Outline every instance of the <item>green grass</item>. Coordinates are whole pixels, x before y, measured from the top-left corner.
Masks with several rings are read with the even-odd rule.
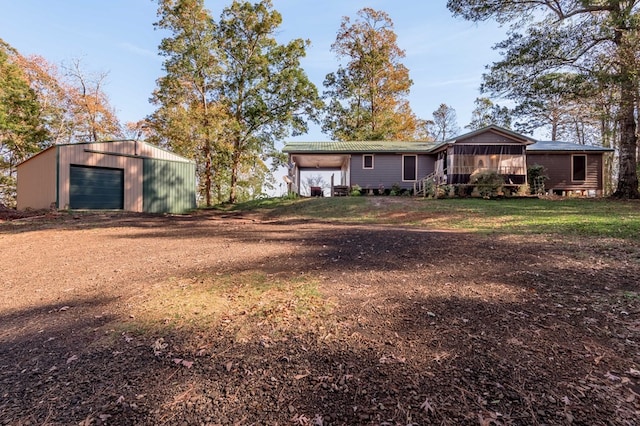
[[[474,199],[446,199],[438,200],[402,197],[336,197],[292,200],[288,199],[273,199],[261,200],[235,206],[235,210],[260,210],[270,218],[296,217],[356,224],[376,223],[394,225],[417,226],[432,228],[464,230],[474,232],[487,232],[525,234],[536,233],[618,238],[640,240],[640,203],[636,201],[617,201],[606,199],[564,199],[560,200],[534,199],[506,199],[496,200]]]

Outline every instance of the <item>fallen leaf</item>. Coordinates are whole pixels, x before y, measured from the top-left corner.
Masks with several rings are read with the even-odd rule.
[[[299,374],[295,376],[294,377],[295,380],[299,380],[304,378],[308,376],[309,376],[308,372],[307,374]]]
[[[152,346],[153,351],[156,356],[160,355],[163,352],[161,351],[165,349],[168,347],[168,343],[164,343],[164,338],[160,338],[156,340]]]
[[[60,308],[59,307],[59,311],[68,311],[66,310],[70,309],[70,306],[64,306]]]
[[[428,397],[425,400],[420,407],[422,409],[428,414],[435,414],[435,411]]]
[[[70,364],[72,362],[77,360],[78,359],[77,355],[74,355],[70,357],[66,360],[66,364]]]

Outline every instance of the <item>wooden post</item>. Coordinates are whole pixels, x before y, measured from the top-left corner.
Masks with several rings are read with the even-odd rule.
[[[331,183],[330,196],[333,197],[334,195],[334,175],[332,172],[331,179]]]

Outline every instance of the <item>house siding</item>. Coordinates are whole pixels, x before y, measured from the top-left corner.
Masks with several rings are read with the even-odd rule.
[[[417,155],[417,177],[420,179],[433,172],[435,165],[435,157],[431,155],[406,153],[402,154],[374,154],[374,169],[363,169],[363,155],[371,155],[369,154],[353,154],[351,158],[350,171],[351,169],[350,183],[352,186],[357,184],[362,188],[378,189],[382,185],[389,190],[395,183],[402,188],[409,189],[413,188],[413,181],[403,182],[402,170],[402,163],[403,155]]]
[[[57,153],[57,148],[53,147],[43,152],[39,155],[21,164],[17,171],[17,208],[21,210],[30,209],[47,209],[56,204],[56,179],[57,165],[56,159]]]
[[[602,154],[586,154],[578,152],[573,154],[569,153],[556,154],[546,153],[527,153],[527,162],[528,166],[539,165],[544,166],[549,179],[545,181],[545,188],[549,191],[582,191],[595,190],[601,195],[603,188],[603,158]],[[586,155],[586,161],[587,165],[586,174],[586,179],[583,181],[572,181],[572,155]]]

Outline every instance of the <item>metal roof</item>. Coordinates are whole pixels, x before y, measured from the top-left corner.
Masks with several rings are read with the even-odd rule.
[[[585,145],[567,142],[553,141],[539,141],[531,145],[527,146],[526,151],[560,151],[583,152],[610,152],[615,151],[611,148],[607,148],[599,146]]]
[[[289,142],[285,144],[282,151],[286,153],[358,153],[374,153],[388,152],[392,153],[399,152],[427,153],[432,151],[439,146],[443,144],[442,142],[433,142],[413,141],[411,142],[403,141],[337,141],[335,142]]]

